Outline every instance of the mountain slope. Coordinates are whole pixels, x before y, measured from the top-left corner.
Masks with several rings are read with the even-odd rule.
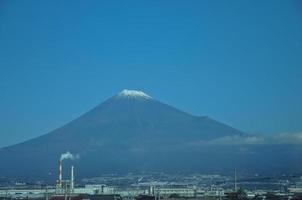
[[[160,102],[140,91],[124,90],[83,115],[62,127],[40,137],[15,145],[1,149],[0,154],[1,159],[5,164],[0,167],[0,175],[35,179],[40,177],[44,178],[50,171],[56,174],[56,162],[61,154],[67,151],[79,154],[81,158],[75,161],[79,169],[78,172],[80,177],[95,176],[107,172],[120,172],[150,170],[160,170],[173,171],[182,170],[186,171],[195,170],[223,170],[222,162],[231,169],[238,158],[248,160],[241,152],[240,147],[225,146],[191,145],[196,143],[201,143],[228,136],[246,135],[240,131],[207,117],[197,117],[181,111]],[[260,151],[250,146],[250,151]],[[186,162],[180,163],[181,158]],[[55,174],[50,178],[55,179]],[[267,150],[269,155],[271,151]]]

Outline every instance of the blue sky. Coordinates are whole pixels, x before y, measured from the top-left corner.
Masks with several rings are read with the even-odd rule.
[[[0,6],[0,146],[10,145],[48,132],[63,125],[125,88],[142,90],[157,99],[190,113],[201,116],[206,115],[249,133],[260,133],[273,134],[302,132],[302,4],[298,1],[267,0],[263,1],[155,1],[39,1],[8,1],[2,0]]]

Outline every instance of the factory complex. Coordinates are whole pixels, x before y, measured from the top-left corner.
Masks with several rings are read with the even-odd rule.
[[[294,183],[287,180],[272,180],[271,182],[249,181],[238,181],[236,171],[233,178],[216,175],[195,175],[191,177],[167,175],[161,174],[160,177],[153,175],[142,177],[137,180],[137,176],[131,174],[124,177],[101,177],[83,180],[85,184],[76,184],[75,175],[75,170],[74,166],[70,166],[70,175],[64,179],[62,172],[64,157],[59,160],[58,178],[55,185],[28,185],[25,183],[17,183],[13,186],[0,187],[0,200],[15,200],[19,199],[44,200],[159,200],[163,199],[170,200],[200,200],[215,199],[219,200],[224,199],[226,200],[231,199],[280,199],[284,200],[295,199],[302,199],[302,184],[301,179]],[[128,182],[125,184],[119,184],[124,181]],[[155,181],[156,178],[160,181]],[[258,184],[258,190],[256,187]]]

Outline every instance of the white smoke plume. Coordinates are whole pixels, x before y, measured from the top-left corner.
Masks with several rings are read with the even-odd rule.
[[[61,155],[60,159],[61,161],[67,159],[73,160],[78,159],[79,159],[80,156],[77,154],[71,154],[68,150],[67,152]]]

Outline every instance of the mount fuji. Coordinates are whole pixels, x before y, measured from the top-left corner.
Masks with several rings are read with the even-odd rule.
[[[57,162],[62,153],[69,152],[76,154],[79,158],[69,162],[74,162],[78,177],[91,177],[106,173],[144,172],[151,171],[182,172],[202,172],[206,173],[217,172],[229,172],[235,167],[243,169],[248,172],[284,172],[298,170],[301,163],[299,156],[302,151],[300,146],[286,145],[236,144],[238,145],[218,144],[212,141],[218,141],[222,138],[247,137],[245,133],[230,126],[217,121],[208,117],[200,117],[192,115],[160,102],[141,91],[131,90],[123,90],[78,118],[49,133],[22,143],[0,149],[0,176],[15,177],[31,180],[44,179],[55,179],[57,172]]]

